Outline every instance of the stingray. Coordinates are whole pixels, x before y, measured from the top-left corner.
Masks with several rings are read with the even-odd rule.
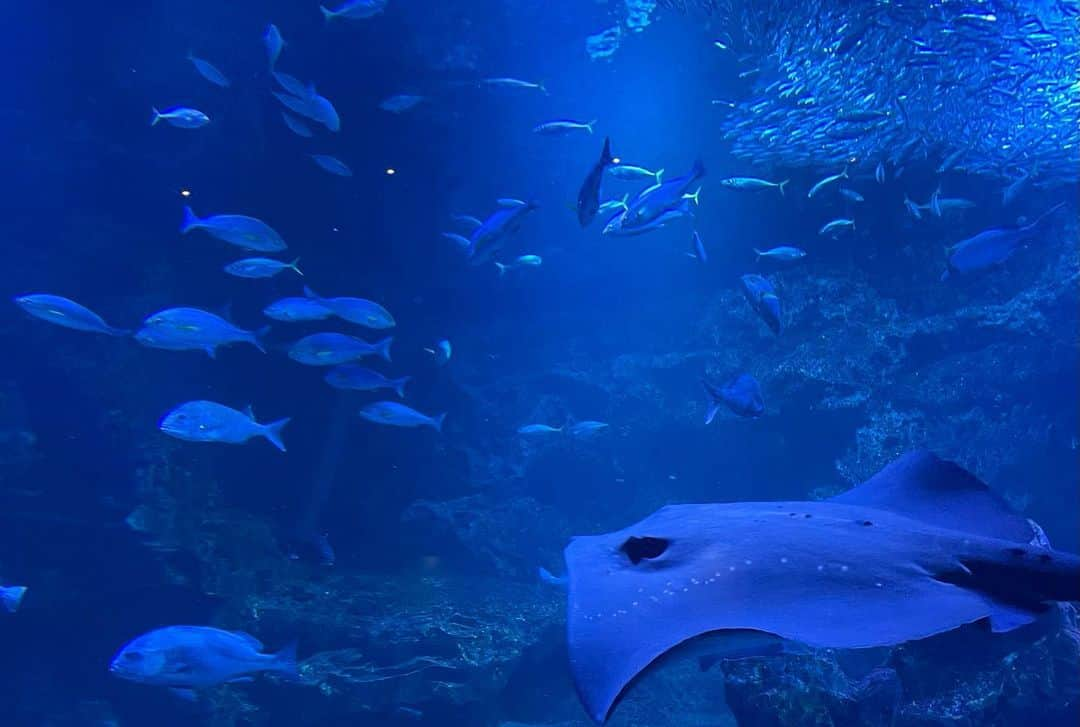
[[[593,720],[604,722],[620,695],[634,678],[665,653],[696,637],[753,632],[818,648],[863,648],[893,645],[930,636],[985,619],[993,632],[1008,631],[1033,621],[1053,601],[1080,601],[1080,557],[1051,549],[1039,526],[1015,512],[973,474],[928,452],[913,452],[895,461],[866,482],[830,500],[815,502],[762,502],[670,505],[632,526],[610,534],[574,537],[564,552],[568,573],[568,641],[571,670],[580,699]]]

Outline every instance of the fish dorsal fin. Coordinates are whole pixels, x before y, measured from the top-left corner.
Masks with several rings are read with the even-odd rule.
[[[263,643],[254,637],[247,633],[242,631],[233,631],[232,633],[256,650],[261,652],[264,648]]]
[[[512,198],[501,198],[497,200],[497,205],[503,208],[511,209],[523,207],[527,206],[528,203],[524,201]]]
[[[955,463],[945,461],[928,451],[914,451],[895,460],[867,481],[830,500],[834,502],[885,510],[940,527],[1029,544],[1036,538],[1037,534],[1027,519],[1013,510],[1003,499],[975,476]]]

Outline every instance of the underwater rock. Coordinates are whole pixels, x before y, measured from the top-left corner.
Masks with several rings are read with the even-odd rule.
[[[416,501],[402,515],[402,522],[422,533],[427,548],[436,549],[440,542],[451,541],[453,550],[470,559],[478,561],[500,573],[532,579],[538,566],[550,553],[558,553],[571,531],[564,517],[556,510],[529,497],[499,499],[481,495],[472,495],[448,501]]]

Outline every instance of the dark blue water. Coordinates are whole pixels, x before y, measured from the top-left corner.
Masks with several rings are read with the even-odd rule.
[[[527,2],[391,3],[372,20],[323,22],[315,2],[193,2],[12,4],[0,11],[8,47],[0,118],[2,298],[45,292],[72,298],[125,329],[162,308],[185,305],[223,313],[244,329],[264,326],[263,306],[309,285],[321,294],[370,297],[394,313],[393,365],[372,367],[413,378],[405,402],[426,414],[448,412],[444,432],[376,426],[355,413],[379,395],[337,391],[285,354],[299,336],[330,329],[376,337],[348,323],[273,323],[265,355],[246,345],[221,349],[216,359],[48,325],[11,305],[0,319],[0,584],[29,587],[17,613],[0,612],[0,710],[12,725],[586,724],[567,667],[563,592],[535,579],[538,565],[563,574],[561,550],[571,535],[616,531],[669,503],[823,498],[863,481],[904,451],[928,449],[969,469],[1045,530],[1056,549],[1079,550],[1076,165],[1054,170],[1019,151],[1009,167],[938,174],[944,142],[927,140],[875,183],[874,156],[855,159],[847,183],[866,200],[806,199],[806,191],[835,166],[792,157],[785,165],[735,156],[719,98],[752,104],[762,86],[737,75],[755,62],[711,43],[740,33],[729,3],[661,3],[644,32],[627,31],[611,60],[590,60],[584,38],[627,20],[623,3]],[[882,664],[901,674],[899,696],[886,711],[892,724],[1007,724],[1038,703],[1046,725],[1075,720],[1079,659],[1060,646],[1075,629],[1056,609],[1041,623],[1010,634],[967,633],[909,651],[840,657],[854,682]],[[784,712],[802,693],[825,695],[826,667],[798,661],[785,687],[767,661],[754,679],[675,666],[627,693],[615,724],[886,724],[823,698],[821,711]],[[304,684],[266,678],[205,691],[195,703],[108,674],[111,657],[134,636],[173,623],[251,631],[273,650],[298,637]],[[700,158],[709,170],[693,217],[641,237],[601,236],[606,214],[583,231],[572,207],[606,136],[617,158],[678,177]],[[246,253],[199,232],[178,232],[185,203],[201,215],[234,212],[263,218],[285,237],[306,276],[243,281],[220,270]],[[193,398],[252,408],[260,422],[290,416],[284,455],[259,439],[237,446],[179,442],[157,430],[164,413]],[[489,215],[504,196],[539,204],[499,257],[540,254],[544,264],[497,275],[492,263],[473,267],[442,232],[455,229],[452,214]],[[283,126],[260,34],[273,21],[287,40],[277,68],[315,83],[341,114],[342,130],[302,140]],[[1058,202],[1067,203],[1005,262],[943,284],[944,248],[987,228],[1032,220]],[[744,420],[726,410],[706,428],[702,377],[721,383],[744,371],[762,382],[766,415]],[[784,331],[775,337],[742,297],[739,275],[766,273],[784,304]],[[946,194],[975,203],[962,214],[913,218],[902,205],[906,194],[922,204],[944,178]],[[518,436],[522,424],[598,420],[610,426],[592,438]],[[149,125],[151,107],[194,106],[212,118],[201,130]],[[989,708],[978,674],[1004,674],[1006,653],[1022,654],[1015,688]],[[549,139],[530,130],[551,118],[598,119],[596,132]],[[786,193],[731,191],[718,183],[729,175],[791,180]],[[752,250],[784,244],[807,249],[807,259],[792,267],[755,262]],[[207,83],[185,59],[188,51],[211,61],[233,81],[226,90]],[[352,167],[352,178],[333,177],[312,164],[309,153],[333,154]],[[393,115],[377,105],[398,92],[426,96],[417,108]],[[543,82],[549,92],[477,85],[499,75]],[[834,239],[817,233],[827,220],[854,216],[857,230]],[[600,199],[618,198],[645,185],[605,178]],[[1001,191],[1021,171],[1035,181],[1006,206]],[[324,533],[333,545],[334,565],[322,563],[311,538]],[[979,109],[968,113],[1016,114],[1039,124],[1035,108]],[[1075,3],[1036,4],[1075,24]],[[440,366],[426,349],[447,338],[452,359]],[[956,713],[943,705],[958,694],[983,706]],[[709,261],[692,258],[691,229],[701,234]],[[1051,52],[1075,59],[1075,36]],[[1075,122],[1076,89],[1064,92]]]

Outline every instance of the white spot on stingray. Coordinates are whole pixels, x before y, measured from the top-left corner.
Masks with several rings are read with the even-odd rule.
[[[876,587],[881,588],[883,587],[883,583],[879,582],[876,582],[875,585]]]
[[[691,582],[695,585],[699,585],[700,583],[699,579],[693,578],[692,577]]]
[[[687,587],[683,587],[683,592],[688,592],[688,588]]]
[[[733,572],[737,569],[736,568],[734,565],[730,565],[729,567],[729,571],[732,572]]]
[[[633,601],[632,604],[632,606],[637,607],[639,604],[639,602],[637,601]]]
[[[849,571],[849,566],[845,565],[841,565],[840,568],[842,572],[846,572]]]
[[[817,567],[817,571],[822,572],[824,569],[824,565],[820,565],[820,563]]]
[[[719,578],[721,575],[721,573],[717,571],[717,572],[714,573],[714,577]]]
[[[749,559],[747,559],[744,561],[745,565],[749,566],[752,565],[752,561]]]
[[[650,600],[651,600],[654,602],[659,603],[659,598],[655,596],[650,596]]]
[[[782,564],[786,564],[788,562],[788,558],[786,557],[782,557],[781,556],[780,561]]]

